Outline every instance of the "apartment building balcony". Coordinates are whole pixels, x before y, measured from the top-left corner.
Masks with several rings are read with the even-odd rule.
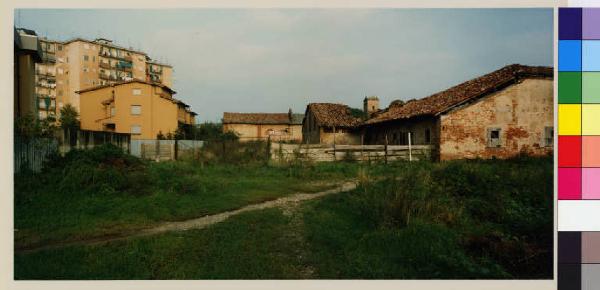
[[[43,58],[43,62],[48,63],[56,63],[56,58],[54,54],[46,53],[44,53]]]
[[[100,61],[99,66],[102,68],[108,69],[112,69],[114,67],[111,67],[111,65],[109,63],[101,62]]]
[[[114,81],[117,80],[117,77],[112,75],[100,74],[99,73],[99,78],[105,80],[110,80]]]
[[[56,108],[56,101],[55,99],[50,97],[51,96],[43,96],[38,99],[38,108],[41,110],[55,110]]]

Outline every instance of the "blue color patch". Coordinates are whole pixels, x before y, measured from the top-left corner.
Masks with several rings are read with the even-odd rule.
[[[558,40],[558,71],[581,71],[581,40]]]
[[[582,48],[582,71],[600,71],[600,40],[587,40],[583,41]]]
[[[581,59],[582,51],[582,44],[581,40],[559,40],[558,55],[559,53],[558,60],[559,71],[581,71],[582,65]]]

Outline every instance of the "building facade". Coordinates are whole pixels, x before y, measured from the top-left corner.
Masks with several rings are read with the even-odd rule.
[[[239,113],[225,112],[223,116],[223,132],[233,132],[239,137],[240,141],[270,140],[279,141],[287,141],[298,142],[302,141],[302,120],[305,115],[299,114],[293,114],[290,108],[289,113]]]
[[[173,98],[175,92],[165,85],[135,79],[118,83],[102,85],[78,91],[80,101],[80,118],[82,130],[115,132],[120,133],[130,133],[133,139],[156,139],[159,134],[165,135],[176,132],[181,126],[192,126],[195,122],[195,113],[189,110],[189,106],[177,99]]]
[[[307,106],[302,125],[302,129],[303,143],[310,144],[345,144],[349,145],[354,144],[361,144],[360,134],[358,132],[358,126],[362,121],[360,118],[353,116],[349,107],[343,104],[323,103],[312,103]]]
[[[431,145],[436,159],[445,160],[468,158],[509,158],[520,154],[535,155],[544,155],[553,153],[553,68],[510,65],[494,72],[458,85],[449,89],[420,100],[412,100],[405,103],[399,102],[394,103],[362,124],[362,129],[367,144],[387,144],[408,145],[409,141],[414,145]]]
[[[70,104],[79,110],[80,104],[79,94],[75,92],[98,86],[116,83],[136,79],[155,82],[172,87],[172,66],[152,61],[146,53],[114,44],[110,40],[101,38],[93,40],[76,38],[64,42],[46,39],[42,39],[42,48],[44,52],[43,62],[36,66],[36,90],[39,101],[39,116],[43,118],[48,115],[58,115],[60,109],[66,104]]]

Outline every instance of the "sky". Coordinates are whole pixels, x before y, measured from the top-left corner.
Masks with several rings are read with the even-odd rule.
[[[40,35],[59,40],[81,37],[92,40],[99,37],[112,39],[115,44],[144,51],[153,59],[171,64],[174,68],[173,90],[177,91],[176,97],[191,105],[192,110],[198,113],[197,122],[220,121],[224,112],[287,112],[290,107],[295,113],[303,113],[308,103],[315,102],[343,103],[360,109],[365,96],[377,95],[383,108],[394,100],[419,99],[512,63],[553,66],[553,9],[174,9],[132,10],[20,9],[15,12],[15,26],[33,29]]]

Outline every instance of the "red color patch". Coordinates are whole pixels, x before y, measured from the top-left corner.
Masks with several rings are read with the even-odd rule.
[[[581,136],[558,136],[558,167],[581,167],[581,153],[582,149]]]

